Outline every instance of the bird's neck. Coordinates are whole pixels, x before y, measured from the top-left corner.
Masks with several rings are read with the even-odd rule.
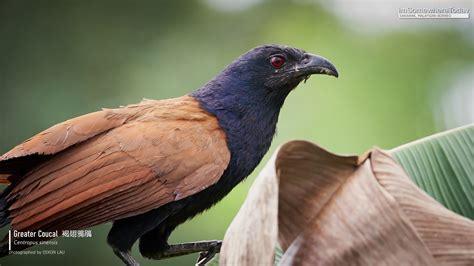
[[[275,132],[280,110],[286,96],[269,94],[264,88],[252,87],[253,85],[243,84],[237,80],[224,80],[216,78],[198,90],[192,93],[191,96],[197,99],[205,110],[216,116],[221,127],[226,133],[228,147],[231,153],[231,161],[229,165],[230,171],[237,171],[231,174],[235,177],[231,182],[236,184],[228,184],[234,186],[253,171],[270,147]]]

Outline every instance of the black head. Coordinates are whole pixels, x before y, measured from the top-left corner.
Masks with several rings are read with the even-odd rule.
[[[224,109],[245,108],[252,112],[255,106],[261,106],[264,104],[276,109],[280,108],[289,92],[295,88],[299,83],[314,74],[324,74],[338,77],[338,73],[334,65],[325,58],[311,54],[299,49],[281,45],[263,45],[252,49],[239,57],[230,64],[212,80],[200,89],[190,94],[208,104],[219,105]]]
[[[239,57],[230,64],[212,80],[190,95],[201,101],[202,104],[214,110],[227,110],[228,112],[277,114],[287,96],[299,83],[313,74],[324,74],[338,77],[338,72],[332,63],[322,57],[308,53],[300,49],[279,45],[263,45],[252,49]]]
[[[301,81],[305,80],[313,74],[324,74],[338,77],[338,73],[334,65],[325,58],[312,54],[308,53],[303,50],[286,46],[278,45],[264,45],[255,48],[242,55],[230,65],[227,70],[231,70],[231,72],[246,72],[246,78],[250,79],[254,82],[259,82],[261,86],[274,90],[290,90],[296,87]]]

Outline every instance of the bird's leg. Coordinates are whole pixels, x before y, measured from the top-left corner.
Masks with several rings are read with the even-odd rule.
[[[196,265],[203,265],[207,262],[211,260],[220,250],[223,241],[213,240],[211,241],[201,241],[184,243],[176,244],[169,245],[166,249],[161,251],[154,254],[149,255],[150,258],[158,260],[173,257],[191,254],[194,253],[201,252],[198,260]]]
[[[113,248],[114,253],[128,266],[139,266],[139,264],[130,254],[130,252],[124,251],[118,250],[120,249]]]
[[[216,254],[220,252],[222,241],[218,241],[215,246],[211,247],[206,251],[200,252],[199,256],[196,262],[196,265],[204,265],[212,259]]]

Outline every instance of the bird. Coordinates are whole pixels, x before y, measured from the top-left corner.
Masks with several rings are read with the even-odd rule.
[[[289,93],[313,74],[323,74],[338,77],[336,67],[327,59],[291,46],[268,44],[256,47],[239,56],[207,83],[193,92],[177,98],[160,100],[145,99],[139,103],[90,113],[57,124],[24,141],[0,157],[0,183],[9,184],[0,194],[0,227],[9,225],[16,232],[60,232],[86,228],[105,223],[113,223],[106,240],[115,254],[125,265],[140,265],[130,253],[134,243],[139,242],[138,248],[143,257],[155,260],[199,252],[198,265],[204,265],[219,251],[222,242],[217,240],[170,244],[167,239],[176,227],[213,206],[254,170],[269,149],[275,134],[279,113]],[[20,241],[9,247],[8,235],[0,242],[0,256],[6,256],[13,250],[20,250],[30,247],[32,243]],[[40,236],[16,237],[20,240],[38,240]]]

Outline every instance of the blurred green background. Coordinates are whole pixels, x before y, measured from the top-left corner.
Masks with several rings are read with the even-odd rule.
[[[263,163],[277,146],[291,139],[308,139],[338,153],[361,153],[375,145],[388,149],[435,132],[472,122],[474,46],[471,19],[457,20],[402,21],[397,19],[398,5],[378,5],[378,9],[389,15],[373,17],[342,1],[326,4],[315,1],[278,1],[250,0],[241,2],[216,0],[200,1],[2,1],[0,5],[0,153],[5,152],[30,136],[58,122],[105,107],[114,107],[140,101],[142,97],[157,99],[181,96],[203,85],[233,59],[253,47],[265,43],[277,43],[298,47],[328,58],[338,67],[340,79],[315,75],[305,84],[301,84],[288,98],[280,116],[277,135]],[[11,256],[0,259],[1,265],[115,265],[120,263],[105,242],[110,224],[93,228],[93,238],[73,239],[59,239],[58,249],[66,249],[66,255],[47,255]],[[177,229],[171,237],[171,242],[211,239],[222,239],[225,230],[236,213],[262,163],[252,176],[215,207]],[[156,262],[143,259],[134,247],[133,254],[142,265],[190,265],[195,261],[196,255]],[[369,12],[372,7],[369,1],[360,4]]]

